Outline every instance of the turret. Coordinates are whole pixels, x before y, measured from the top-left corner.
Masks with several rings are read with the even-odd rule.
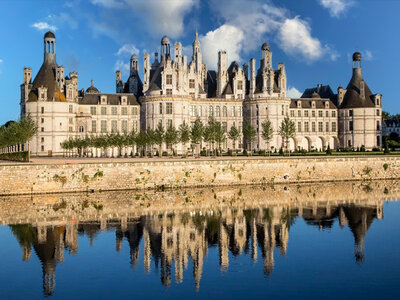
[[[226,52],[224,51],[219,51],[218,54],[218,70],[217,89],[217,95],[221,95],[226,84]]]
[[[182,44],[180,42],[176,42],[174,45],[174,52],[175,62],[179,64],[183,61],[181,61],[182,53]]]
[[[147,53],[145,53],[144,56],[144,76],[143,91],[145,91],[149,88],[150,78],[150,72],[151,68],[150,61],[150,55]]]
[[[62,66],[60,66],[56,68],[56,82],[58,87],[63,94],[64,91],[65,78],[64,75],[64,67]]]
[[[253,97],[254,95],[256,84],[255,64],[255,60],[253,57],[250,61],[250,93],[250,97]]]
[[[202,56],[200,48],[200,43],[198,39],[198,35],[197,30],[195,34],[195,39],[192,45],[193,49],[193,52],[192,61],[195,62],[196,72],[197,73],[201,72],[202,66]]]
[[[167,36],[164,36],[161,41],[161,58],[162,60],[166,59],[165,60],[169,57],[170,57],[170,42]]]
[[[264,43],[261,47],[261,62],[262,70],[264,70],[268,68],[271,69],[272,67],[272,53],[270,52],[270,48],[268,44],[266,43]]]
[[[24,83],[22,84],[31,84],[32,74],[32,69],[29,67],[25,67],[23,73],[24,71],[24,78],[23,76]]]
[[[123,89],[122,74],[120,70],[117,70],[116,73],[116,93],[122,93],[123,91]]]
[[[135,54],[134,53],[131,57],[130,62],[130,76],[138,74],[139,72],[138,56]]]
[[[54,33],[53,33],[49,31],[49,32],[46,33],[44,37],[44,60],[50,61],[54,61],[55,63],[56,53],[56,42]]]

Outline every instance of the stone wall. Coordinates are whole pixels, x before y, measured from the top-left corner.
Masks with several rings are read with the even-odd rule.
[[[400,156],[369,156],[365,157],[283,158],[269,158],[190,160],[161,161],[105,163],[57,164],[25,165],[6,165],[0,166],[0,195],[50,193],[81,191],[93,191],[139,189],[157,189],[187,187],[262,184],[314,182],[332,181],[390,179],[400,178]]]

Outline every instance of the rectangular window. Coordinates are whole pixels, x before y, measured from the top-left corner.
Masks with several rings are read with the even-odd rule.
[[[123,133],[127,133],[128,131],[128,127],[127,120],[122,120],[121,125],[121,130]]]
[[[298,130],[296,131],[301,132],[302,130],[301,122],[298,122]]]
[[[137,115],[138,113],[138,108],[137,107],[133,107],[132,110],[132,115]]]
[[[379,132],[380,128],[380,123],[381,122],[377,121],[377,129]]]
[[[323,132],[323,122],[318,122],[318,130],[319,132]]]
[[[44,137],[41,137],[41,143],[44,143]]]
[[[112,133],[116,133],[118,130],[117,124],[117,120],[112,120],[111,123],[111,131]]]
[[[170,127],[172,127],[172,121],[173,120],[169,119],[167,121],[167,128]]]
[[[282,105],[281,114],[282,115],[284,115],[284,105]]]
[[[166,84],[171,85],[172,85],[172,75],[171,74],[167,74],[166,77]]]
[[[193,79],[189,79],[189,88],[194,89],[195,87],[195,80]]]
[[[163,114],[163,103],[159,103],[159,114]]]
[[[304,116],[307,117],[309,117],[309,111],[307,110],[304,111]]]
[[[240,82],[239,80],[237,84],[238,90],[242,90],[243,88],[243,83],[240,79]]]
[[[220,117],[220,106],[216,106],[216,108],[215,113],[216,117]]]
[[[326,132],[329,132],[329,122],[326,122]]]
[[[97,125],[96,120],[92,120],[92,131],[90,132],[95,133],[97,132]]]
[[[201,117],[202,115],[202,106],[199,106],[198,109],[198,116]]]
[[[312,111],[312,117],[315,117],[316,116],[315,111]]]
[[[298,117],[301,117],[301,110],[298,110]]]
[[[212,117],[213,115],[213,106],[210,105],[209,108],[209,116]]]
[[[194,105],[190,105],[190,112],[189,110],[190,116],[195,116],[196,114],[196,106]]]
[[[101,133],[106,133],[107,131],[107,121],[105,120],[101,120]]]
[[[227,117],[227,106],[223,106],[223,117]]]
[[[134,120],[132,124],[132,129],[135,133],[136,132],[138,131],[138,121],[136,120]]]
[[[71,127],[69,127],[69,132],[73,132],[73,128]]]
[[[166,105],[166,114],[170,114],[174,113],[172,111],[172,104],[171,102],[167,102]]]
[[[92,106],[94,107],[90,107],[90,111],[91,115],[96,115],[96,107]]]
[[[69,113],[73,113],[73,106],[71,105],[69,105]]]
[[[294,117],[294,111],[292,109],[290,112],[290,116],[293,117]]]
[[[41,123],[44,123],[44,118],[41,118]]]
[[[166,95],[172,95],[172,89],[166,89]]]
[[[44,113],[44,107],[41,107],[41,113]]]
[[[353,122],[351,121],[349,121],[349,130],[352,131],[353,129]]]
[[[326,117],[329,117],[329,112],[330,111],[326,110]]]
[[[73,118],[69,118],[69,124],[73,124]]]
[[[41,151],[44,151],[44,145],[41,145]]]
[[[232,116],[235,117],[236,115],[236,110],[235,106],[232,106]]]
[[[318,117],[323,117],[323,111],[319,110],[321,111],[318,111]]]
[[[316,132],[316,126],[315,122],[312,122],[312,132]]]
[[[376,111],[376,115],[379,116],[380,114],[380,110],[378,108]]]
[[[332,122],[332,127],[331,125],[332,132],[336,132],[337,130],[336,126],[336,122]]]
[[[111,107],[111,114],[113,115],[117,115],[117,107]]]
[[[101,107],[101,115],[106,115],[107,113],[107,108],[105,107]]]
[[[304,130],[305,132],[309,132],[309,124],[310,123],[306,122],[304,124]]]
[[[353,115],[353,110],[349,110],[349,116],[352,117]]]
[[[243,109],[240,105],[238,108],[238,116],[241,117],[243,116]]]
[[[336,117],[336,111],[332,111],[332,117]]]
[[[121,110],[121,114],[123,115],[127,115],[128,113],[127,107],[122,107]]]

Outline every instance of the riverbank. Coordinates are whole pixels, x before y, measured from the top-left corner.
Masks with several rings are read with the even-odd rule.
[[[28,164],[8,163],[0,165],[0,195],[36,194],[53,193],[110,191],[114,190],[171,189],[186,187],[225,186],[242,185],[262,185],[282,183],[305,183],[339,181],[375,180],[400,178],[400,156],[365,156],[361,157],[350,156],[346,157],[277,157],[263,158],[259,157],[235,158],[166,159],[67,159],[63,158],[41,159]]]

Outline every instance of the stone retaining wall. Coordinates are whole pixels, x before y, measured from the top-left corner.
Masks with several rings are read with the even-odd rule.
[[[56,164],[26,165],[6,165],[0,166],[0,195],[50,193],[136,189],[162,189],[166,188],[235,185],[317,182],[328,181],[391,179],[400,179],[400,157],[394,156],[369,156],[367,157],[335,157],[313,158],[289,158],[245,159],[221,160],[215,159],[196,161],[197,160],[109,163]]]

